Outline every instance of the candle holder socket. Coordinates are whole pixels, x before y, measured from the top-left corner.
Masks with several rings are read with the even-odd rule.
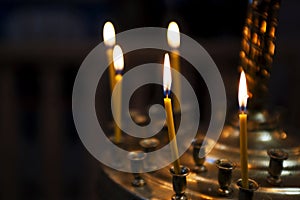
[[[229,196],[231,195],[233,190],[230,187],[232,180],[232,172],[236,166],[236,164],[226,159],[220,159],[216,161],[216,165],[218,169],[218,178],[219,186],[218,193],[222,196]]]
[[[140,187],[145,185],[146,183],[144,179],[142,178],[140,174],[143,168],[143,162],[146,156],[146,155],[144,152],[140,151],[133,151],[128,154],[128,159],[130,160],[131,170],[133,174],[134,178],[133,182],[132,180],[132,185],[135,187]]]
[[[193,149],[193,158],[195,163],[195,167],[192,170],[193,172],[198,173],[206,172],[207,170],[206,166],[204,164],[206,158],[205,156],[201,157],[198,156],[201,155],[205,155],[206,146],[207,146],[206,142],[203,141],[203,139],[194,139],[192,143]]]
[[[185,191],[187,184],[186,178],[189,173],[190,173],[190,169],[188,167],[184,166],[180,166],[180,174],[176,174],[173,167],[170,168],[170,172],[172,176],[172,179],[173,189],[175,193],[172,197],[172,200],[188,200],[188,198],[185,194]]]
[[[251,179],[248,179],[249,183],[249,188],[246,188],[242,187],[242,179],[240,179],[237,181],[237,185],[239,188],[239,200],[252,200],[253,198],[254,193],[259,187],[258,183]]]
[[[142,146],[145,153],[149,153],[155,151],[157,147],[160,143],[158,139],[154,138],[146,138],[148,139],[144,139],[139,142],[140,146]],[[153,171],[157,169],[157,167],[153,161],[153,156],[152,158],[151,154],[147,154],[146,160],[146,167],[147,171]]]
[[[272,185],[278,186],[279,185],[282,183],[282,179],[280,178],[283,168],[283,161],[287,159],[288,159],[288,153],[287,153],[280,149],[269,149],[267,152],[270,158],[269,166],[268,170],[269,176],[267,177],[267,181]]]

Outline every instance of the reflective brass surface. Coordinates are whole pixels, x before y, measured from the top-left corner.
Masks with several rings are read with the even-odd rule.
[[[299,139],[293,135],[286,133],[286,137],[281,137],[282,131],[273,130],[271,131],[251,131],[248,133],[249,151],[249,177],[257,182],[260,187],[254,194],[253,199],[270,199],[279,200],[286,199],[295,200],[300,198],[300,159],[299,155],[300,151],[300,147],[298,143]],[[225,199],[218,193],[220,186],[218,180],[218,170],[216,167],[216,161],[221,158],[226,158],[233,162],[237,163],[236,169],[232,171],[232,179],[233,183],[231,184],[232,192],[231,199],[238,199],[239,189],[235,182],[242,177],[240,176],[239,155],[239,132],[237,127],[226,125],[218,142],[210,153],[206,156],[205,165],[208,171],[201,173],[191,172],[187,177],[187,186],[186,193],[189,198],[194,199]],[[171,165],[153,172],[141,174],[147,183],[144,187],[136,188],[131,186],[132,174],[124,173],[102,166],[104,170],[112,180],[128,191],[141,199],[170,199],[174,193],[172,183],[172,177],[169,172]],[[283,169],[281,174],[282,184],[279,186],[274,186],[267,182],[270,159],[266,150],[280,145],[289,154],[289,158],[283,162]],[[193,144],[189,149],[181,158],[181,164],[192,169],[195,165],[193,154]]]

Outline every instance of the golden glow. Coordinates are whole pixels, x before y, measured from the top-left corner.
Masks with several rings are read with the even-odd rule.
[[[163,85],[165,93],[166,91],[170,91],[171,87],[172,78],[171,75],[170,62],[169,55],[170,54],[166,53],[164,59],[164,63],[163,80]]]
[[[274,54],[275,50],[275,44],[272,42],[270,42],[269,45],[269,52],[272,56]]]
[[[244,109],[247,105],[248,92],[247,88],[246,77],[244,71],[242,71],[240,77],[239,87],[238,96],[239,105],[240,107],[244,107]]]
[[[280,138],[283,140],[287,139],[287,135],[286,132],[282,132],[280,135]]]
[[[257,44],[258,36],[255,32],[252,37],[252,42],[255,44]]]
[[[262,29],[260,29],[262,33],[265,33],[266,31],[267,24],[265,20],[263,22],[262,20],[261,28]]]
[[[244,35],[245,38],[250,39],[251,35],[248,27],[245,26],[243,31]]]
[[[113,59],[114,67],[116,71],[120,71],[123,70],[124,66],[124,62],[123,53],[121,47],[118,45],[116,45],[113,50]]]
[[[275,27],[271,27],[269,33],[270,36],[274,38],[275,36]]]
[[[180,45],[180,33],[179,28],[176,22],[170,22],[168,27],[167,34],[167,40],[170,47],[174,48],[178,48]]]
[[[245,57],[245,52],[244,51],[240,51],[240,57],[243,58]]]
[[[268,71],[264,69],[263,68],[262,73],[265,77],[269,77],[270,75]]]
[[[104,43],[106,46],[110,46],[110,47],[114,46],[116,42],[115,35],[115,30],[113,24],[110,22],[106,22],[103,28],[103,37]]]

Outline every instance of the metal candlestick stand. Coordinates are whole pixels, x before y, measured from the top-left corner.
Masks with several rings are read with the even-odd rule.
[[[285,133],[278,125],[280,117],[278,113],[268,111],[266,105],[268,93],[268,82],[274,57],[275,41],[275,34],[278,22],[278,13],[280,6],[280,0],[253,0],[248,10],[246,21],[243,31],[242,48],[240,52],[240,66],[246,73],[250,91],[252,96],[249,101],[248,148],[250,187],[248,189],[240,187],[240,167],[239,134],[237,113],[234,114],[229,123],[225,126],[217,143],[205,158],[198,158],[197,154],[200,150],[201,138],[205,135],[200,132],[188,151],[180,158],[182,165],[194,170],[189,173],[185,172],[183,177],[175,177],[171,169],[171,176],[169,170],[171,166],[149,173],[144,173],[143,178],[146,184],[138,188],[131,185],[132,175],[127,173],[123,173],[103,166],[103,170],[114,182],[122,187],[138,199],[171,199],[175,192],[182,199],[186,198],[193,199],[268,199],[279,200],[283,199],[296,200],[300,199],[300,162],[299,155],[300,149],[299,140],[300,134]],[[148,142],[134,143],[135,147],[143,150]],[[161,138],[155,138],[161,141],[168,140],[162,136],[167,136],[166,130],[162,130]],[[180,178],[180,189],[177,188],[177,178]],[[156,143],[155,148],[162,147]],[[124,141],[128,140],[124,136]]]

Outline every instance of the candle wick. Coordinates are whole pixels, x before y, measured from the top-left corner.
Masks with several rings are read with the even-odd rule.
[[[168,98],[170,93],[170,91],[171,90],[168,89],[164,90],[164,94],[166,98]]]
[[[116,75],[121,75],[122,74],[122,70],[116,70]]]
[[[240,105],[240,109],[241,113],[245,114],[244,113],[246,112],[246,108],[243,104],[241,107]]]

